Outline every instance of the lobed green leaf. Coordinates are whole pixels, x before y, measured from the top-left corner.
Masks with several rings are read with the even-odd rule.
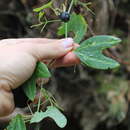
[[[49,78],[51,75],[47,67],[44,63],[40,62],[38,62],[36,66],[36,68],[33,74],[29,80],[24,83],[23,88],[24,91],[27,97],[32,101],[34,100],[36,93],[36,79],[39,78]]]
[[[56,107],[52,106],[48,106],[46,111],[44,112],[36,112],[32,118],[30,122],[33,123],[37,123],[43,120],[43,119],[48,117],[53,119],[57,125],[61,128],[65,127],[67,123],[67,119],[66,118]]]
[[[113,36],[103,35],[99,35],[101,36],[95,36],[88,39],[81,43],[81,46],[74,51],[74,52],[80,59],[82,63],[90,67],[98,69],[105,69],[114,68],[119,66],[119,63],[114,60],[103,55],[102,52],[104,49],[112,47],[112,46],[117,44],[122,41],[120,39]]]

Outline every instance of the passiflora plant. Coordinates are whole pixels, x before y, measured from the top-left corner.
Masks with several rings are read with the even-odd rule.
[[[86,21],[84,17],[81,13],[80,11],[80,7],[84,8],[84,9],[93,13],[88,7],[91,3],[86,3],[82,2],[79,0],[67,0],[63,3],[61,4],[61,8],[56,8],[52,5],[55,1],[56,0],[51,0],[51,1],[33,10],[36,15],[37,15],[39,24],[33,25],[31,26],[34,27],[41,27],[41,32],[42,32],[48,23],[56,22],[60,22],[61,24],[59,28],[58,27],[57,35],[66,37],[67,38],[71,31],[74,35],[74,38],[73,36],[75,42],[80,44],[80,47],[73,51],[79,58],[82,64],[86,66],[91,67],[95,69],[112,69],[118,67],[119,67],[119,63],[114,60],[110,58],[105,56],[102,52],[103,50],[111,47],[121,42],[122,41],[118,38],[113,36],[105,35],[101,35],[90,37],[89,39],[82,41],[87,32],[87,28],[88,26]],[[29,104],[28,105],[31,114],[26,115],[18,115],[14,118],[12,119],[10,123],[7,127],[6,129],[9,130],[26,130],[26,126],[25,123],[37,123],[48,117],[53,119],[60,128],[61,128],[65,127],[67,123],[67,119],[66,118],[61,112],[62,108],[57,104],[56,100],[50,92],[43,88],[43,83],[41,83],[40,88],[40,93],[37,104],[32,105],[37,109],[34,110],[37,110],[33,113]],[[48,69],[47,65],[41,62],[38,62],[35,70],[33,74],[29,80],[24,83],[23,88],[26,95],[32,102],[34,102],[37,91],[36,86],[36,80],[39,78],[50,78],[51,74]],[[46,13],[45,13],[48,8],[54,12],[54,15],[56,15],[57,19],[50,20],[46,17]],[[48,104],[47,108],[41,106],[48,102]],[[44,103],[43,100],[43,96],[44,98]]]

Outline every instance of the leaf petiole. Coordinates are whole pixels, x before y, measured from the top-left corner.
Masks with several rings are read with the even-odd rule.
[[[44,24],[44,22],[37,24],[31,26],[31,28],[38,27]]]
[[[65,38],[69,37],[68,36],[68,25],[69,24],[65,23]]]
[[[69,7],[68,12],[69,14],[71,10],[74,3],[74,0],[72,0]]]
[[[40,94],[38,102],[37,111],[38,112],[40,108],[41,102],[41,94],[42,96],[41,92],[42,86],[41,84]]]

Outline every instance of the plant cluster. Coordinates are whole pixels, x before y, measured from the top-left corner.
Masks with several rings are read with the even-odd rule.
[[[82,41],[87,32],[87,28],[88,26],[86,21],[84,17],[81,13],[80,11],[80,7],[85,9],[90,12],[93,13],[88,6],[92,3],[86,3],[82,2],[79,0],[71,0],[69,5],[66,0],[61,6],[62,9],[58,8],[54,8],[53,5],[54,0],[51,0],[51,1],[44,5],[33,10],[36,14],[38,17],[38,21],[39,23],[35,25],[32,25],[32,27],[41,27],[41,32],[42,32],[48,23],[56,22],[60,22],[61,24],[59,28],[58,29],[57,35],[59,36],[63,36],[67,38],[71,31],[74,35],[74,38],[73,36],[75,42],[80,44],[80,47],[73,51],[79,58],[82,64],[86,66],[91,67],[95,69],[104,69],[102,70],[115,68],[119,66],[119,63],[103,54],[103,50],[111,47],[117,44],[122,41],[118,38],[113,36],[106,35],[102,35],[94,36],[86,40]],[[28,104],[28,108],[30,109],[30,114],[26,115],[18,115],[14,118],[12,120],[6,129],[9,130],[26,130],[26,126],[25,123],[37,123],[48,117],[53,119],[60,128],[62,128],[66,126],[67,122],[67,120],[65,116],[61,113],[62,109],[58,104],[52,94],[45,89],[43,87],[43,83],[41,83],[40,88],[40,93],[38,101],[38,103],[32,105],[35,109],[36,107],[36,111],[34,113],[31,109],[30,104]],[[33,74],[29,80],[24,83],[24,87],[23,88],[25,93],[29,100],[33,101],[34,102],[37,91],[36,84],[36,80],[39,78],[50,78],[51,76],[47,66],[44,63],[38,62],[35,70]],[[53,20],[49,20],[46,16],[45,10],[48,9],[48,8],[52,10],[57,17],[57,19]],[[45,104],[48,104],[47,108],[44,107]]]

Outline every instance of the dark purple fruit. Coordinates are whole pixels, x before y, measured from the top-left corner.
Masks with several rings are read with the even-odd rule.
[[[67,12],[62,12],[59,16],[60,19],[64,22],[68,22],[70,19],[70,14]]]

